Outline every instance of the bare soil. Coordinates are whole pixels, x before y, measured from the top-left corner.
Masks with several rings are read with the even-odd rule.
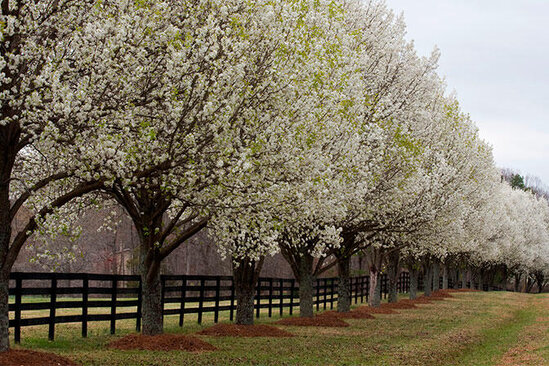
[[[21,350],[11,350],[5,353],[0,353],[0,365],[5,366],[78,366],[78,364],[70,360],[55,354],[28,350]]]
[[[333,316],[316,316],[311,318],[303,317],[297,317],[285,318],[280,320],[275,323],[281,325],[294,326],[307,326],[330,327],[347,327],[350,325],[337,317]]]
[[[198,335],[217,336],[247,337],[293,337],[294,335],[288,332],[273,326],[265,325],[248,325],[226,324],[218,324],[203,330],[197,333]]]
[[[123,350],[140,350],[163,351],[170,351],[174,350],[194,352],[209,351],[213,351],[217,349],[212,345],[195,337],[175,334],[163,334],[152,336],[148,336],[137,334],[131,334],[129,335],[114,341],[109,344],[109,348]]]

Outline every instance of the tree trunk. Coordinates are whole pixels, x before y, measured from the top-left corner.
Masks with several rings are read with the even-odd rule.
[[[8,313],[9,279],[4,276],[0,276],[0,353],[5,352],[9,350],[9,322]]]
[[[519,273],[516,273],[514,276],[514,292],[519,292],[520,290],[520,286],[521,276],[523,276]]]
[[[482,270],[478,272],[478,276],[479,288],[480,291],[484,291],[484,281],[483,272]]]
[[[369,248],[369,250],[365,253],[366,255],[369,271],[370,276],[369,281],[369,291],[368,302],[369,306],[375,307],[379,307],[381,302],[381,280],[380,276],[384,255],[383,249]]]
[[[474,283],[474,279],[472,275],[472,271],[470,270],[467,271],[467,276],[469,279],[469,287],[470,289],[474,289],[475,287]]]
[[[443,276],[442,287],[445,291],[446,290],[449,288],[449,268],[448,264],[443,264],[443,273],[442,278]]]
[[[438,261],[434,261],[433,265],[432,266],[432,272],[433,280],[432,279],[433,286],[432,284],[433,291],[438,291],[440,288],[440,264]]]
[[[157,250],[154,245],[151,244],[146,236],[142,235],[141,240],[139,268],[142,281],[142,334],[147,335],[155,335],[163,333],[163,319],[162,296],[162,292],[160,274],[160,260],[156,258]]]
[[[338,273],[339,277],[338,282],[338,293],[337,312],[349,312],[351,303],[350,280],[350,258],[348,257],[338,258]]]
[[[160,271],[158,270],[152,276],[142,275],[142,326],[142,333],[145,335],[155,335],[163,333],[163,318],[162,299],[161,292],[162,292],[160,276]]]
[[[432,290],[433,279],[432,266],[428,264],[424,266],[424,295],[427,296],[431,296]]]
[[[233,259],[233,281],[235,290],[235,294],[237,303],[236,308],[236,316],[235,323],[243,325],[252,325],[254,322],[254,299],[255,291],[259,277],[259,273],[263,263],[263,258],[258,262],[247,260],[249,259]]]
[[[419,275],[419,270],[416,269],[412,267],[409,267],[410,283],[410,289],[409,298],[412,300],[417,298],[418,283]]]
[[[372,307],[379,307],[381,303],[381,283],[380,272],[376,269],[370,268],[370,276],[369,280],[370,284],[369,293],[369,299],[368,304]]]
[[[0,352],[7,352],[9,349],[9,309],[8,305],[9,297],[9,275],[11,271],[11,265],[6,263],[7,256],[9,251],[12,232],[10,216],[9,184],[10,180],[8,179],[11,168],[8,169],[6,162],[7,154],[4,149],[2,152],[3,159],[0,163],[0,251]]]
[[[389,255],[388,260],[388,303],[396,303],[398,300],[398,295],[397,290],[399,271],[399,251],[394,251]]]
[[[313,257],[309,254],[305,254],[300,258],[299,265],[299,275],[297,279],[299,286],[300,312],[300,317],[313,317],[313,295],[314,291],[313,262]]]
[[[455,270],[452,270],[454,280],[453,281],[453,289],[459,289],[459,273],[460,273],[458,269],[453,269]]]
[[[530,293],[531,292],[534,285],[534,282],[530,275],[527,276],[526,287],[526,293]]]
[[[463,268],[460,272],[461,276],[461,280],[462,284],[461,288],[464,289],[468,288],[467,287],[467,274],[465,270]]]
[[[545,279],[545,277],[543,273],[541,272],[537,272],[539,273],[536,273],[535,277],[538,289],[538,293],[542,293],[544,285]]]

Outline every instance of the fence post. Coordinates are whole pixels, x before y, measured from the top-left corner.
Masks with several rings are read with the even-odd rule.
[[[110,332],[111,334],[115,334],[116,319],[116,311],[117,289],[117,280],[115,276],[113,276],[112,285],[111,309],[110,324]]]
[[[257,305],[256,312],[256,318],[259,318],[260,316],[260,306],[261,288],[261,284],[262,280],[260,279],[258,279],[257,289],[256,294],[257,302],[256,307]]]
[[[220,291],[220,278],[218,275],[216,278],[215,303],[214,318],[214,323],[218,323],[219,313]]]
[[[18,275],[15,281],[16,282],[15,293],[15,319],[14,317],[15,322],[14,337],[15,343],[19,344],[21,335],[21,318],[22,296],[22,280]]]
[[[136,325],[136,331],[139,332],[141,331],[142,308],[142,279],[143,278],[139,277],[138,284],[138,296]]]
[[[282,318],[283,314],[283,297],[284,287],[284,283],[283,279],[279,279],[279,314]]]
[[[88,275],[84,273],[83,282],[83,288],[82,297],[83,301],[82,310],[82,337],[86,338],[87,336],[87,332],[88,312],[88,308],[89,286],[89,282]]]
[[[186,281],[186,276],[183,276],[182,280],[180,302],[180,307],[179,322],[179,326],[182,327],[184,322],[184,313],[186,302],[186,285],[187,279]]]
[[[355,281],[355,304],[359,303],[358,302],[358,298],[360,297],[360,292],[362,292],[361,285],[362,281],[362,277],[357,277]]]
[[[269,278],[269,304],[268,313],[268,317],[272,317],[272,309],[273,285],[273,279],[271,278]]]
[[[295,279],[291,279],[291,283],[290,298],[290,309],[289,314],[292,315],[293,313],[294,296],[295,284]]]
[[[48,338],[50,341],[54,341],[55,327],[56,302],[57,288],[57,279],[54,273],[54,276],[51,281],[50,298],[50,312],[49,321]]]
[[[230,311],[230,321],[233,321],[234,317],[234,311],[235,295],[235,291],[234,280],[235,279],[231,278],[231,288]]]
[[[198,324],[201,324],[202,322],[203,304],[204,298],[204,294],[205,288],[204,290],[205,284],[205,279],[201,279],[200,281],[199,300],[198,319]]]

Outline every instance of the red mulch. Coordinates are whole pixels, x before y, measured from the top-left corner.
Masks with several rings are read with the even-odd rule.
[[[382,307],[388,309],[410,309],[417,308],[413,302],[404,300],[402,300],[395,303],[390,303],[382,304]]]
[[[120,350],[140,350],[163,351],[180,350],[193,352],[206,351],[212,351],[217,349],[214,346],[195,337],[175,334],[163,334],[152,336],[148,336],[137,334],[131,334],[129,335],[114,341],[109,344],[109,348],[119,349]]]
[[[0,353],[0,365],[5,366],[74,366],[78,366],[77,363],[55,354],[28,350],[21,350],[10,350],[5,353]]]
[[[451,295],[448,290],[437,290],[439,291],[432,292],[431,297],[442,298],[451,298],[455,297]]]
[[[198,332],[199,335],[216,336],[248,337],[293,337],[294,335],[288,332],[272,326],[266,325],[248,325],[226,324],[218,324]]]
[[[374,317],[370,314],[366,312],[358,312],[353,310],[348,312],[326,311],[318,315],[318,316],[323,317],[335,317],[341,319],[374,319]]]
[[[291,326],[308,326],[331,327],[347,327],[350,325],[337,317],[333,316],[316,316],[311,318],[305,317],[295,317],[285,318],[280,320],[275,323],[277,324]]]
[[[359,312],[363,312],[371,314],[395,314],[399,313],[386,306],[386,304],[381,304],[381,306],[379,307],[362,306],[355,309],[354,311]]]

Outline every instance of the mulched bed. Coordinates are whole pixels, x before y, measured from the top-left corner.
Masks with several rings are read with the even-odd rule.
[[[273,326],[265,325],[248,325],[226,324],[218,324],[203,330],[197,333],[198,335],[217,336],[247,337],[293,337],[294,335],[288,332]]]
[[[275,323],[281,325],[294,326],[308,326],[331,327],[347,327],[350,325],[339,318],[334,316],[316,316],[311,318],[303,317],[295,317],[285,318],[280,320]]]
[[[451,295],[448,290],[440,290],[438,291],[432,292],[432,293],[431,297],[440,298],[451,298],[455,297]]]
[[[217,349],[214,346],[195,337],[175,334],[163,334],[152,336],[148,336],[137,334],[131,334],[129,335],[114,341],[109,344],[109,348],[123,350],[140,350],[163,351],[170,351],[174,350],[195,352],[206,351],[213,351]]]
[[[5,353],[0,353],[0,365],[5,366],[74,366],[78,366],[77,363],[55,354],[28,350],[11,350]]]
[[[414,304],[431,304],[433,303],[433,299],[429,297],[420,296],[413,300],[401,300],[404,301],[408,301]],[[437,300],[441,300],[443,299],[439,299]]]
[[[326,311],[318,315],[318,316],[323,317],[335,317],[341,319],[374,319],[374,318],[370,313],[364,312],[359,312],[352,310],[348,312],[342,312],[342,313],[335,311]]]
[[[383,304],[382,307],[389,309],[410,309],[417,308],[413,302],[404,300],[402,300],[395,303],[391,303]]]
[[[388,304],[381,304],[381,306],[376,308],[374,307],[366,306],[362,306],[355,309],[354,311],[359,312],[363,312],[371,314],[397,314],[399,313],[386,306]]]

